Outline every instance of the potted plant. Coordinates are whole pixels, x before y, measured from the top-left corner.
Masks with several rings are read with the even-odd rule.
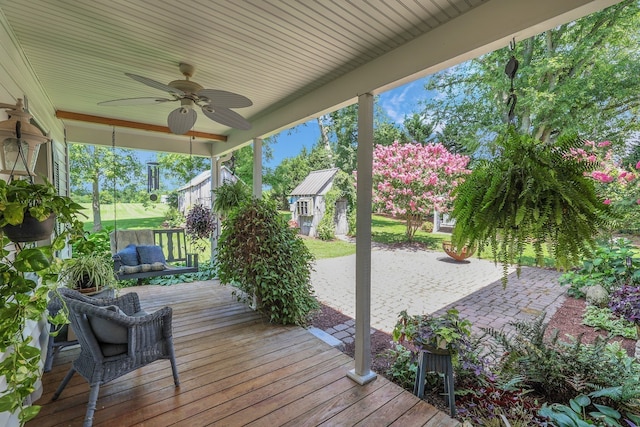
[[[499,154],[493,158],[479,161],[468,178],[454,190],[455,200],[452,215],[456,221],[451,240],[458,251],[465,246],[476,247],[480,253],[488,245],[491,249],[494,260],[503,264],[504,272],[502,284],[506,285],[508,267],[513,264],[519,265],[525,246],[531,242],[535,251],[537,264],[543,265],[545,243],[555,259],[557,268],[570,268],[594,248],[596,236],[612,217],[608,208],[596,195],[594,182],[586,176],[596,165],[573,157],[571,151],[584,145],[580,139],[570,136],[560,137],[552,144],[545,144],[530,136],[518,133],[512,125],[506,134],[498,140]]]
[[[36,390],[40,377],[41,351],[33,340],[24,338],[30,336],[32,327],[42,321],[49,299],[49,292],[58,287],[58,263],[54,255],[56,251],[65,247],[68,238],[81,236],[82,225],[76,215],[80,207],[69,198],[57,195],[54,188],[47,181],[43,184],[33,184],[27,181],[16,181],[9,183],[0,179],[0,227],[11,225],[20,226],[26,217],[47,218],[53,213],[57,215],[59,230],[50,245],[24,248],[16,245],[17,251],[9,251],[10,239],[0,232],[0,274],[3,279],[0,285],[0,354],[4,355],[0,366],[0,378],[7,380],[0,401],[0,412],[12,413],[22,425],[38,413],[39,406],[25,406],[25,399]],[[64,323],[64,313],[60,312],[51,322],[58,324]]]
[[[225,222],[219,242],[219,250],[216,264],[220,281],[224,284],[233,284],[239,291],[240,298],[268,316],[271,321],[276,323],[305,325],[308,321],[310,313],[319,307],[311,285],[311,276],[313,256],[303,242],[280,215],[272,202],[261,199],[256,199],[233,210]]]
[[[47,239],[51,236],[55,221],[66,224],[65,229],[79,233],[82,229],[82,223],[76,219],[82,207],[68,197],[58,195],[54,186],[46,180],[41,184],[33,183],[28,180],[15,180],[8,182],[0,179],[0,227],[5,235],[15,242],[29,242]]]
[[[457,309],[449,309],[445,314],[437,316],[431,315],[408,315],[407,311],[402,311],[392,333],[394,341],[411,344],[417,350],[425,350],[437,354],[450,354],[455,355],[461,350],[468,348],[471,331],[471,322],[466,319],[460,319]]]
[[[114,273],[113,264],[111,258],[99,253],[78,254],[70,259],[64,260],[62,268],[60,272],[60,279],[65,282],[68,287],[72,288],[84,293],[93,293],[110,288],[115,288],[117,283]]]

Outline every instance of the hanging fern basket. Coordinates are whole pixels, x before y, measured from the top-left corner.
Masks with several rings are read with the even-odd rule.
[[[452,241],[457,251],[465,246],[478,247],[479,252],[489,247],[495,261],[501,263],[504,271],[503,282],[506,286],[508,270],[512,264],[519,267],[526,244],[533,244],[537,265],[543,265],[545,245],[555,262],[557,268],[564,269],[571,268],[594,248],[596,235],[611,222],[612,216],[607,206],[596,196],[594,183],[586,174],[595,168],[595,164],[574,159],[570,154],[572,148],[582,147],[583,141],[575,137],[560,137],[552,144],[545,144],[527,135],[520,134],[511,125],[506,133],[498,142],[500,154],[492,159],[479,162],[465,181],[455,191],[455,201],[452,215],[456,220]]]
[[[22,223],[15,225],[6,224],[3,228],[4,234],[13,242],[32,242],[44,240],[51,237],[55,223],[56,215],[52,214],[46,219],[43,221],[39,221],[26,212]]]

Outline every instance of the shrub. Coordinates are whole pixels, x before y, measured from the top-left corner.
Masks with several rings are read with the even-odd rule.
[[[613,316],[614,313],[608,308],[602,308],[592,305],[588,305],[583,316],[583,324],[602,330],[609,331],[611,336],[620,336],[634,340],[638,338],[636,326],[632,323],[623,319],[618,319]]]
[[[640,325],[640,286],[635,286],[625,285],[611,295],[609,306],[614,313],[619,316],[630,322],[633,322]]]
[[[384,354],[385,357],[391,360],[390,366],[385,373],[386,377],[407,390],[412,391],[414,386],[416,376],[418,368],[417,363],[416,354],[402,345],[397,343],[393,348],[387,350]]]
[[[291,229],[272,204],[263,200],[254,200],[233,211],[224,222],[223,230],[219,240],[218,273],[222,283],[235,285],[241,292],[237,293],[239,299],[249,303],[255,296],[258,310],[267,315],[272,322],[287,324],[304,324],[308,322],[309,314],[320,306],[314,296],[310,281],[313,257],[302,240],[296,234],[295,229]]]
[[[164,218],[167,224],[171,227],[177,227],[184,223],[185,218],[182,214],[176,207],[170,206],[165,213]]]
[[[510,336],[505,333],[488,330],[505,352],[498,368],[502,381],[515,377],[524,377],[524,384],[542,395],[549,401],[567,403],[570,397],[578,393],[586,393],[625,382],[631,378],[637,378],[640,373],[640,364],[608,344],[606,339],[598,339],[592,344],[583,344],[580,338],[569,337],[569,342],[559,340],[557,330],[550,339],[545,340],[546,326],[543,315],[532,322],[516,322],[511,324],[515,329],[516,333]]]
[[[429,233],[433,232],[434,225],[433,222],[429,221],[425,221],[421,226],[422,231]]]
[[[619,239],[612,242],[607,242],[601,243],[597,246],[593,256],[583,262],[582,266],[578,270],[568,272],[561,276],[559,283],[562,285],[570,285],[568,293],[575,297],[582,298],[585,296],[582,288],[586,286],[602,285],[609,292],[625,283],[640,283],[640,269],[637,269],[632,265],[630,269],[627,265],[627,257],[633,259],[634,252],[631,243],[628,239]]]

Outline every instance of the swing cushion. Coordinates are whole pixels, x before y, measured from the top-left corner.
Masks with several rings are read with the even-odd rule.
[[[114,254],[119,257],[123,265],[130,266],[136,266],[140,264],[138,257],[138,253],[136,249],[136,244],[130,244],[120,251]]]
[[[160,246],[152,245],[142,245],[136,247],[137,253],[141,264],[148,264],[161,263],[164,265],[166,261],[164,254]]]

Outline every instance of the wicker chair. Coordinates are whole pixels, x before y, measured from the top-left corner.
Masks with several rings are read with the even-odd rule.
[[[113,299],[94,299],[86,297],[74,290],[62,288],[58,291],[69,309],[70,321],[79,341],[82,350],[51,399],[56,400],[76,371],[90,383],[90,393],[84,423],[85,427],[91,426],[101,385],[157,360],[170,359],[175,386],[180,386],[172,339],[172,308],[165,307],[149,315],[141,310],[138,295],[132,292]]]

